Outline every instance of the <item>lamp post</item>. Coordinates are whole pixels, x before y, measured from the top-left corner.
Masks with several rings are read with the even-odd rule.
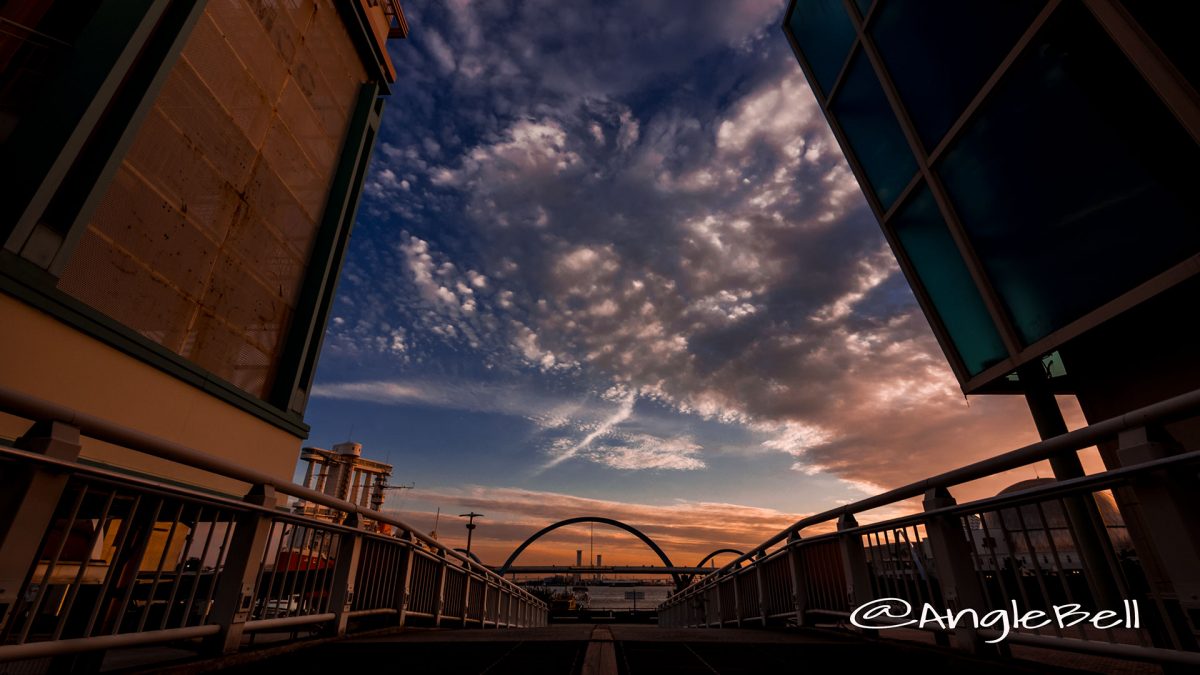
[[[473,522],[476,517],[483,517],[483,514],[479,514],[472,511],[472,512],[465,514],[460,514],[460,517],[466,517],[470,519],[466,526],[468,533],[466,551],[470,554],[473,530],[477,527]]]

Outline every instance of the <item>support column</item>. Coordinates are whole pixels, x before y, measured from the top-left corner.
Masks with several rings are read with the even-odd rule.
[[[310,458],[307,462],[307,466],[303,483],[303,487],[307,488],[311,488],[311,486],[314,470],[314,461]]]
[[[1115,609],[1121,606],[1121,594],[1115,582],[1116,572],[1107,553],[1107,543],[1101,539],[1107,536],[1107,531],[1091,495],[1079,495],[1062,498],[1083,567],[1093,573],[1085,574],[1096,605],[1093,610]],[[1047,386],[1041,363],[1032,363],[1020,370],[1019,374],[1028,406],[1042,441],[1067,433],[1068,429],[1054,395]],[[1065,452],[1048,459],[1056,478],[1060,481],[1083,477],[1085,473],[1076,452]]]
[[[1139,518],[1138,528],[1142,536],[1134,544],[1149,543],[1150,551],[1138,550],[1144,565],[1152,560],[1167,579],[1150,590],[1162,600],[1167,611],[1166,626],[1152,628],[1152,632],[1161,633],[1164,627],[1171,634],[1153,636],[1157,646],[1189,650],[1198,649],[1197,637],[1200,633],[1200,564],[1200,525],[1195,514],[1200,514],[1200,484],[1194,467],[1175,472],[1167,469],[1147,472],[1130,478],[1128,491],[1133,497],[1133,507]],[[1162,429],[1142,427],[1122,432],[1119,437],[1118,457],[1123,468],[1179,454],[1183,449]]]
[[[39,555],[43,536],[53,524],[54,513],[68,482],[68,474],[47,471],[36,467],[19,465],[5,470],[0,476],[0,635],[6,626],[10,612],[20,599],[20,593],[26,577]],[[60,422],[36,422],[14,445],[20,449],[45,455],[55,459],[75,462],[81,450],[79,430]]]
[[[937,580],[947,609],[957,612],[964,609],[975,609],[981,616],[988,610],[974,566],[971,547],[975,544],[967,540],[960,516],[943,514],[929,517],[925,522],[926,531],[937,570]],[[956,647],[974,653],[980,650],[981,644],[975,627],[963,620],[954,630]],[[935,488],[927,491],[924,497],[923,506],[926,512],[956,506],[956,501],[946,488]]]
[[[347,465],[347,470],[350,470],[349,483],[348,487],[349,491],[346,500],[352,503],[357,503],[359,487],[360,471]]]
[[[269,542],[273,522],[269,513],[254,510],[241,514],[236,520],[228,552],[224,557],[224,563],[209,622],[218,624],[222,630],[210,641],[211,649],[220,654],[232,653],[240,647],[245,623],[249,620],[253,607],[255,584],[260,565]],[[277,501],[274,487],[267,485],[254,485],[246,495],[245,502],[260,506],[274,507]]]
[[[329,472],[329,466],[324,461],[320,461],[316,485],[314,489],[320,492],[324,493],[326,489]]]

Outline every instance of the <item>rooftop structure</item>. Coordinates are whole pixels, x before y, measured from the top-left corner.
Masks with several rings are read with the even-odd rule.
[[[353,441],[335,444],[332,451],[314,447],[305,447],[301,454],[301,462],[306,463],[303,487],[314,489],[327,495],[378,511],[382,508],[393,467],[389,464],[366,459],[361,456],[362,445]],[[318,505],[301,501],[295,505],[294,510],[299,513],[330,521],[339,520],[342,516],[341,512]]]

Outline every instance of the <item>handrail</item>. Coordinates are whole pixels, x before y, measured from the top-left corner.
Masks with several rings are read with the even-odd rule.
[[[922,495],[929,489],[950,487],[1046,459],[1058,454],[1083,449],[1123,431],[1153,424],[1173,421],[1200,408],[1200,388],[1061,435],[1026,446],[893,489],[886,492],[802,518],[707,577],[705,581],[725,575],[730,568],[752,558],[804,528],[840,517],[870,510]]]
[[[271,486],[278,492],[397,527],[410,533],[417,539],[437,549],[442,554],[459,560],[468,568],[511,584],[512,582],[483,565],[449,548],[400,519],[296,484],[264,472],[242,466],[230,461],[186,446],[182,444],[132,429],[112,421],[0,386],[0,410],[31,420],[60,422],[78,429],[82,435],[249,484]],[[541,602],[522,588],[512,584],[531,599]]]
[[[906,515],[832,532],[826,532],[804,539],[802,544],[807,545],[882,529],[889,529],[926,521],[931,517],[981,511],[994,511],[1048,498],[1067,493],[1078,492],[1081,488],[1090,491],[1101,490],[1124,479],[1140,474],[1190,464],[1200,463],[1200,450],[1148,461],[1095,474],[1040,485],[1023,490],[989,497]],[[723,567],[671,598],[685,598],[701,591],[717,581],[722,575]],[[767,558],[783,553],[786,549],[781,548],[768,554]],[[738,568],[738,573],[745,573],[749,568]]]

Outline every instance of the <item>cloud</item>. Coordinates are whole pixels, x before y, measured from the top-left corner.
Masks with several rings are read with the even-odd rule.
[[[716,547],[748,548],[795,522],[797,516],[770,509],[703,501],[678,501],[661,504],[610,501],[549,492],[506,487],[466,486],[458,488],[421,488],[404,492],[407,508],[397,510],[397,514],[415,527],[433,529],[435,506],[443,511],[439,532],[440,541],[452,543],[464,532],[457,521],[445,515],[471,509],[485,514],[473,536],[473,548],[487,564],[501,564],[526,537],[554,522],[580,516],[600,516],[618,520],[642,531],[663,548],[674,563],[690,566]],[[594,526],[579,525],[559,530],[534,544],[519,559],[518,564],[572,564],[576,548],[586,548],[594,542],[608,564],[661,564],[646,546],[625,532],[601,525]]]
[[[612,432],[616,426],[629,419],[633,412],[633,408],[636,401],[636,394],[629,393],[620,403],[618,409],[599,423],[580,440],[573,443],[569,441],[559,450],[542,466],[543,470],[555,466],[589,448],[594,441]],[[632,465],[620,468],[638,468]]]
[[[439,379],[320,383],[311,392],[313,398],[356,401],[385,405],[415,405],[521,417],[533,423],[541,433],[537,439],[550,457],[540,468],[539,473],[576,456],[616,470],[697,470],[707,467],[700,455],[704,448],[689,436],[650,433],[640,425],[627,429],[621,426],[633,419],[637,394],[629,391],[614,392],[607,396],[584,395],[565,402],[561,396],[512,383],[490,383],[474,381]]]
[[[490,374],[558,378],[592,397],[615,386],[621,396],[584,406],[597,414],[561,413],[551,402],[504,392],[475,397],[471,407],[528,417],[543,403],[571,434],[547,439],[545,468],[586,460],[614,469],[705,470],[704,439],[688,434],[639,438],[631,428],[636,401],[650,400],[684,414],[743,426],[760,437],[759,452],[789,454],[798,472],[825,471],[871,491],[1012,448],[1033,438],[1021,401],[995,397],[964,400],[777,26],[784,4],[774,0],[690,3],[686,12],[666,0],[617,1],[584,6],[534,0],[517,4],[453,2],[421,9],[439,29],[421,49],[396,60],[411,91],[390,107],[363,206],[366,222],[383,223],[347,271],[328,345],[332,355],[346,359],[385,355],[408,369],[441,357],[459,363],[475,357]],[[387,383],[369,381],[318,388],[318,396],[373,395],[401,402],[463,407],[457,396],[387,389]]]

